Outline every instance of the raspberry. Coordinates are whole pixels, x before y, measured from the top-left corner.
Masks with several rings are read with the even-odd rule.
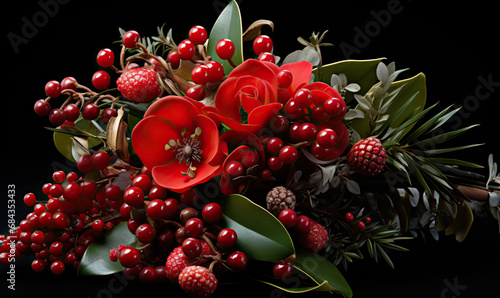
[[[296,197],[293,192],[282,186],[278,186],[269,191],[266,197],[267,209],[274,214],[277,215],[284,209],[295,209]]]
[[[159,96],[161,92],[155,71],[151,69],[142,67],[136,67],[138,68],[133,68],[124,73],[118,78],[117,83],[118,90],[120,91],[125,98],[135,102],[150,102]]]
[[[216,289],[218,282],[214,274],[204,267],[198,266],[189,266],[184,268],[179,275],[178,279],[180,287],[189,295],[196,297],[208,297],[212,295]]]
[[[317,252],[325,246],[328,241],[328,233],[325,227],[312,219],[310,219],[310,229],[308,233],[303,233],[297,230],[296,234],[298,243],[304,247],[312,251]]]
[[[176,283],[178,280],[179,273],[187,266],[191,263],[187,256],[183,253],[182,246],[179,246],[173,250],[168,257],[165,264],[166,270],[166,276],[172,283]]]
[[[356,172],[362,175],[371,176],[377,175],[381,172],[384,167],[386,160],[387,156],[386,152],[381,143],[379,139],[373,138],[368,138],[363,140],[359,141],[353,146],[349,152],[347,157],[347,161],[351,169]]]

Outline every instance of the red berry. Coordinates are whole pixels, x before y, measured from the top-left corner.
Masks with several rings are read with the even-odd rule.
[[[209,82],[217,82],[221,81],[224,77],[224,69],[222,64],[217,61],[214,60],[207,62],[206,66],[208,69]]]
[[[31,264],[32,269],[36,272],[42,272],[44,270],[45,266],[45,261],[41,259],[35,259]]]
[[[165,204],[167,212],[166,213],[164,217],[166,218],[164,219],[174,219],[178,217],[179,213],[179,201],[176,199],[171,198],[166,200],[165,199]]]
[[[302,139],[301,138],[299,134],[299,129],[301,125],[301,123],[294,123],[290,126],[289,131],[289,137],[291,142],[294,143],[298,142]]]
[[[144,284],[150,284],[154,283],[159,279],[157,271],[153,268],[151,267],[145,267],[140,271],[139,276],[139,280]]]
[[[204,221],[208,224],[214,224],[218,222],[222,219],[223,212],[221,207],[219,204],[215,203],[210,203],[206,205],[205,205],[202,210],[202,217]]]
[[[324,106],[325,113],[330,114],[335,119],[340,119],[344,117],[346,112],[346,106],[344,101],[340,98],[336,97],[332,97],[325,102],[323,106]]]
[[[86,105],[82,111],[82,117],[86,120],[93,120],[97,119],[100,113],[100,108],[94,104],[92,103],[90,103]]]
[[[345,218],[347,222],[352,222],[354,218],[353,214],[349,212],[345,214]]]
[[[190,237],[196,237],[202,234],[204,226],[202,221],[198,218],[189,218],[191,219],[187,220],[184,226],[186,235]]]
[[[280,158],[276,156],[272,156],[268,158],[267,164],[268,166],[271,170],[276,172],[282,169],[283,165],[283,162],[279,159]]]
[[[145,244],[148,243],[152,242],[155,238],[156,234],[156,230],[151,225],[147,224],[142,224],[136,229],[135,234],[139,241],[140,242]]]
[[[111,201],[117,201],[121,199],[122,199],[123,193],[119,186],[115,185],[107,185],[105,189],[105,196]]]
[[[360,220],[357,224],[357,229],[360,231],[364,231],[365,227],[365,223],[361,221]]]
[[[249,168],[257,164],[258,162],[258,157],[256,153],[254,151],[250,150],[245,150],[242,154],[242,156],[241,163],[244,168]]]
[[[235,47],[233,42],[229,39],[222,39],[217,42],[216,47],[216,53],[219,57],[220,59],[227,60],[231,59],[234,54],[235,50]]]
[[[140,208],[143,207],[144,203],[144,193],[141,188],[136,187],[132,186],[125,190],[123,197],[124,201],[129,205],[136,208]]]
[[[49,117],[49,121],[55,126],[59,126],[63,124],[66,120],[66,119],[62,110],[60,109],[54,109],[50,112]]]
[[[51,267],[51,272],[57,275],[62,274],[64,272],[65,268],[65,266],[63,262],[60,261],[56,261],[52,263],[50,269]]]
[[[160,186],[156,185],[150,188],[149,192],[148,196],[150,200],[160,199],[161,200],[165,200],[167,197],[167,190]]]
[[[300,215],[297,220],[296,227],[297,230],[301,233],[307,233],[310,231],[311,227],[311,219],[308,217],[304,215]]]
[[[78,106],[72,103],[67,105],[66,105],[63,110],[63,113],[67,121],[73,122],[77,120],[80,114],[80,110]]]
[[[238,161],[232,161],[227,164],[225,169],[227,174],[231,177],[233,178],[238,177],[242,175],[244,170],[242,164]]]
[[[49,212],[43,212],[39,217],[39,222],[42,226],[47,227],[49,227],[52,223],[52,214]]]
[[[281,149],[283,148],[284,144],[282,140],[280,138],[274,137],[275,138],[271,138],[267,143],[266,147],[268,151],[271,155],[278,155]]]
[[[45,116],[49,114],[51,110],[51,108],[50,104],[46,101],[42,99],[40,99],[35,103],[34,108],[35,113],[40,116]]]
[[[256,55],[258,55],[264,52],[271,52],[273,48],[273,44],[272,40],[269,36],[265,35],[261,35],[256,38],[255,39],[253,43],[253,49]]]
[[[81,187],[78,183],[74,182],[69,182],[69,183],[65,185],[63,194],[65,200],[71,203],[78,201],[82,196],[82,192]]]
[[[146,193],[150,191],[152,183],[151,179],[148,175],[144,174],[138,174],[132,181],[132,186],[134,186],[138,187],[142,189],[144,193]]]
[[[63,229],[69,226],[69,221],[67,217],[64,213],[60,212],[57,212],[53,214],[53,224],[56,229]]]
[[[180,65],[180,59],[178,51],[172,50],[167,54],[167,62],[170,63],[170,64],[173,69],[177,69]]]
[[[204,267],[198,266],[187,266],[179,273],[178,277],[178,281],[181,288],[189,295],[199,297],[208,297],[212,295],[216,289],[218,282],[214,274]]]
[[[72,77],[65,77],[61,82],[61,90],[69,89],[73,90],[77,89],[76,88],[75,84],[77,83],[76,79]]]
[[[203,85],[208,83],[209,81],[209,70],[207,66],[203,65],[198,65],[192,70],[191,75],[192,81],[196,84],[198,84]]]
[[[278,115],[272,119],[271,120],[269,124],[269,128],[274,132],[278,134],[280,134],[286,132],[289,128],[289,121],[285,116],[281,115]]]
[[[25,195],[23,199],[24,203],[28,206],[32,206],[35,205],[36,201],[36,197],[35,194],[31,193],[29,193]]]
[[[259,61],[264,61],[268,62],[275,63],[275,58],[273,54],[268,52],[264,52],[259,55],[257,59]]]
[[[47,96],[54,98],[58,97],[61,93],[61,86],[59,82],[54,80],[50,80],[52,81],[47,82],[45,86],[45,92]]]
[[[167,213],[167,208],[164,201],[160,199],[153,199],[148,205],[146,209],[147,214],[151,219],[156,220],[163,218]]]
[[[190,237],[184,240],[182,244],[182,250],[185,255],[190,259],[194,259],[199,257],[202,253],[202,245],[200,240],[196,238]]]
[[[96,151],[96,152],[92,154],[91,161],[92,164],[95,169],[100,170],[104,169],[109,166],[109,164],[111,159],[108,153],[103,151]]]
[[[51,254],[57,257],[57,256],[61,256],[64,255],[64,246],[62,242],[56,241],[57,242],[52,242],[49,249],[50,254]]]
[[[137,42],[139,42],[140,38],[140,36],[138,32],[133,30],[129,30],[131,31],[127,31],[122,37],[122,41],[123,45],[127,48],[133,48],[137,47]]]
[[[298,158],[298,153],[297,149],[292,146],[286,145],[288,146],[284,146],[280,151],[279,155],[279,159],[285,164],[289,165],[294,163]]]
[[[113,51],[107,48],[99,51],[99,52],[96,59],[97,59],[97,63],[102,67],[109,67],[113,65],[114,61],[114,55]]]
[[[38,244],[42,244],[44,242],[45,238],[45,234],[41,231],[36,231],[31,234],[31,241],[34,243]]]
[[[188,39],[181,41],[178,46],[177,51],[181,60],[191,60],[193,57],[196,51],[194,44],[189,40]]]
[[[303,123],[299,128],[298,132],[300,137],[302,141],[310,141],[316,137],[318,133],[318,130],[315,124],[309,123],[305,122],[307,123]]]
[[[293,266],[291,263],[283,261],[279,261],[277,262],[276,262],[273,268],[273,274],[276,279],[283,281],[289,280],[293,275]]]
[[[97,231],[102,231],[104,228],[104,223],[102,219],[97,219],[93,221],[91,225],[94,230]]]
[[[232,229],[228,228],[223,228],[219,233],[217,237],[217,240],[219,244],[225,248],[230,248],[235,246],[237,242],[237,236],[236,232]]]
[[[107,108],[105,109],[104,109],[101,115],[101,119],[106,125],[112,117],[116,117],[117,115],[117,111],[113,108]]]
[[[293,78],[293,77],[292,73],[288,70],[281,70],[277,75],[278,83],[278,87],[281,88],[287,88],[291,85]]]
[[[62,195],[64,190],[62,185],[58,184],[54,184],[50,187],[49,192],[49,194],[53,197],[58,198]]]
[[[207,40],[208,39],[208,35],[206,29],[203,27],[198,25],[191,28],[188,35],[189,36],[189,40],[194,44],[204,44]]]
[[[77,169],[83,173],[89,173],[93,171],[94,169],[93,165],[91,162],[92,155],[89,154],[80,156],[77,162]]]
[[[247,267],[248,261],[247,257],[243,252],[239,251],[235,251],[229,255],[226,261],[228,266],[232,269],[236,271],[241,271]]]
[[[205,87],[204,89],[203,85],[197,84],[189,87],[186,91],[186,96],[194,100],[199,101],[203,100],[205,97]]]
[[[278,218],[281,223],[288,229],[289,229],[293,227],[297,224],[298,220],[298,218],[296,212],[292,209],[283,209],[279,214]]]
[[[140,251],[135,248],[131,247],[125,247],[120,251],[119,258],[120,263],[122,266],[127,268],[131,268],[139,264],[141,258],[141,254]]]
[[[298,108],[304,108],[309,107],[312,103],[313,99],[312,92],[308,89],[302,88],[296,92],[293,98]]]
[[[288,101],[285,106],[285,112],[288,119],[293,120],[297,120],[301,118],[305,113],[305,112],[303,108],[299,108],[294,99],[292,99]]]
[[[337,135],[335,131],[331,129],[327,128],[322,130],[317,134],[317,141],[320,146],[324,148],[332,148],[337,142]]]
[[[110,82],[110,78],[109,74],[105,71],[101,70],[97,71],[96,71],[92,77],[92,82],[93,86],[97,89],[105,89],[109,86]]]

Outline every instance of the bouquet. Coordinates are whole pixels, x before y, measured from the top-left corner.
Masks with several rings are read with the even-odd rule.
[[[32,258],[32,270],[58,275],[73,269],[80,275],[107,275],[122,271],[146,284],[163,283],[178,287],[190,296],[209,297],[234,273],[291,293],[322,291],[352,297],[353,291],[337,266],[348,267],[353,261],[370,258],[394,267],[390,252],[408,250],[398,242],[418,237],[438,238],[441,231],[463,242],[473,221],[473,212],[486,212],[500,221],[500,179],[492,154],[489,158],[490,175],[486,178],[474,172],[480,165],[447,156],[457,151],[474,148],[480,144],[449,145],[450,141],[473,129],[475,125],[442,132],[441,127],[460,110],[450,107],[437,111],[427,103],[426,78],[422,73],[401,80],[404,70],[382,58],[369,60],[344,60],[328,64],[323,61],[322,48],[332,45],[325,41],[327,31],[298,39],[304,47],[283,57],[275,56],[273,39],[260,32],[265,27],[273,28],[273,21],[257,20],[244,31],[237,1],[230,1],[210,30],[194,23],[185,40],[173,40],[172,29],[158,27],[157,36],[145,37],[136,31],[120,29],[120,52],[105,48],[98,52],[97,63],[102,68],[94,73],[91,86],[82,85],[74,76],[45,84],[46,98],[34,102],[34,111],[50,121],[56,147],[60,154],[77,165],[74,171],[55,171],[42,187],[43,197],[27,192],[22,201],[34,209],[0,239],[0,262],[8,265],[12,258]]]

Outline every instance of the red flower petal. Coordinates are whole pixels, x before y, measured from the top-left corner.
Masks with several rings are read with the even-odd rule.
[[[269,121],[280,111],[283,106],[281,103],[272,103],[270,104],[261,106],[254,109],[248,116],[248,124],[251,125],[258,125],[261,127],[263,127],[268,124]]]
[[[290,95],[293,95],[300,85],[306,85],[310,83],[312,71],[312,63],[305,61],[298,62],[285,64],[280,68],[283,70],[289,70],[292,74],[293,77],[291,85],[287,89]]]
[[[177,96],[167,96],[157,100],[151,105],[146,112],[144,118],[153,115],[160,116],[169,119],[176,124],[179,129],[186,128],[189,130],[194,130],[193,124],[192,120],[195,115],[201,113],[200,109],[199,109],[188,100],[186,98]]]
[[[140,121],[135,127],[132,133],[132,143],[134,151],[137,153],[144,165],[148,168],[152,168],[156,165],[160,164],[164,164],[170,161],[175,157],[173,153],[165,150],[165,146],[171,139],[176,140],[181,138],[181,136],[178,128],[171,120],[157,116],[150,116]]]

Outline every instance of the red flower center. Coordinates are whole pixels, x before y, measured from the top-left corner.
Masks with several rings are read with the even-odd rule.
[[[191,178],[196,178],[196,168],[193,164],[193,162],[201,162],[203,150],[200,147],[200,141],[198,138],[201,134],[202,131],[200,127],[195,128],[195,133],[191,134],[185,131],[182,141],[178,139],[176,140],[170,139],[168,144],[165,145],[165,150],[171,150],[175,153],[175,157],[180,163],[184,163],[188,167],[186,171],[182,171],[181,174],[189,176]]]

